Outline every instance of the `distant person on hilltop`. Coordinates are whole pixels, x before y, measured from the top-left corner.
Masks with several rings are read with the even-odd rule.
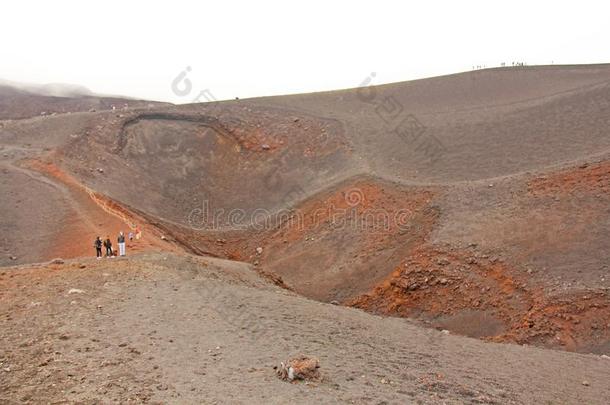
[[[97,236],[95,241],[94,242],[94,246],[96,250],[96,257],[98,260],[102,258],[102,241],[100,237],[101,236]]]
[[[119,250],[119,256],[125,256],[125,250],[126,252],[125,245],[125,237],[122,231],[119,234],[117,241],[118,242]]]
[[[106,257],[108,258],[112,258],[113,256],[112,244],[110,239],[108,235],[103,243],[104,246],[106,250]]]

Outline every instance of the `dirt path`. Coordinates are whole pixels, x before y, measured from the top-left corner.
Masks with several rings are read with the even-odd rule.
[[[49,258],[58,257],[67,258],[86,257],[95,253],[92,247],[95,236],[109,237],[114,243],[119,232],[123,231],[125,235],[139,227],[145,237],[140,240],[127,241],[127,249],[132,253],[152,250],[175,251],[182,251],[179,247],[160,239],[160,233],[142,219],[129,213],[107,198],[83,185],[52,163],[46,163],[40,160],[33,159],[7,165],[8,169],[48,186],[58,192],[68,209],[63,211],[64,220],[53,237],[54,242],[43,256]]]
[[[60,193],[65,201],[68,203],[70,208],[78,218],[78,220],[84,222],[84,226],[91,230],[96,229],[97,225],[92,220],[90,214],[86,213],[82,206],[74,199],[73,192],[70,191],[67,186],[56,181],[54,181],[40,173],[33,170],[29,170],[14,164],[10,164],[10,170],[13,170],[36,181],[49,186]],[[5,164],[4,167],[8,167]]]

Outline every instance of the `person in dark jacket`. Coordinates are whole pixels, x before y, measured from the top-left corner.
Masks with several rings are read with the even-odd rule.
[[[106,249],[106,257],[112,258],[113,256],[112,244],[110,239],[108,235],[106,238],[106,239],[103,244]]]
[[[94,246],[96,250],[96,256],[98,260],[102,258],[102,241],[100,237],[101,236],[97,236],[94,242]]]
[[[123,232],[121,231],[117,239],[119,248],[119,256],[125,256],[125,237]]]

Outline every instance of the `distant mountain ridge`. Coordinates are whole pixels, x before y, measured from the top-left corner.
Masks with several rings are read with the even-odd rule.
[[[60,83],[37,84],[21,83],[0,79],[0,119],[20,119],[29,118],[40,115],[97,110],[109,110],[113,108],[122,108],[126,107],[145,108],[162,105],[171,105],[166,103],[142,100],[121,96],[96,94],[83,85]]]
[[[0,86],[13,88],[16,90],[33,94],[45,96],[60,97],[71,97],[94,96],[99,96],[86,87],[81,85],[68,83],[47,83],[43,84],[23,83],[0,79]]]

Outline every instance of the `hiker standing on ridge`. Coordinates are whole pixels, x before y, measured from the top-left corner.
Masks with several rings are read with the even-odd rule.
[[[106,257],[108,258],[112,258],[113,256],[112,244],[110,239],[109,236],[107,236],[105,242],[104,240],[103,244],[106,249]]]
[[[100,237],[101,236],[97,236],[94,242],[94,246],[96,250],[96,257],[98,260],[102,258],[102,241]]]
[[[125,237],[122,231],[119,234],[117,241],[118,242],[119,250],[119,256],[125,256]]]

